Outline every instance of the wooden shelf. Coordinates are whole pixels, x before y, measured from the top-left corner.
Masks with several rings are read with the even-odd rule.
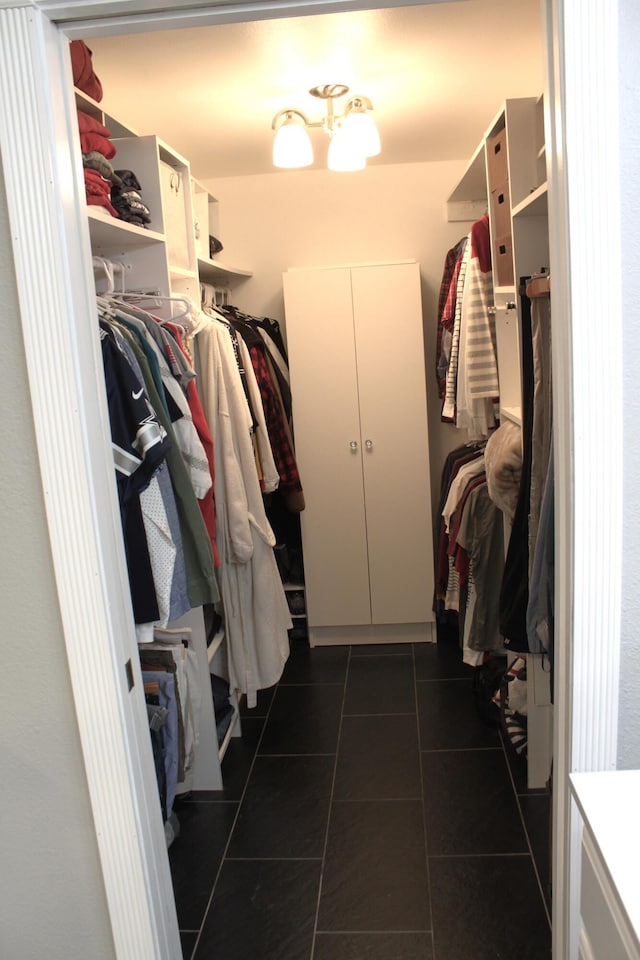
[[[89,205],[87,209],[92,246],[95,253],[106,246],[112,249],[115,247],[123,251],[129,250],[166,242],[163,234],[100,213]]]
[[[505,418],[520,426],[522,425],[522,420],[521,409],[516,407],[500,406],[500,412],[501,418]]]
[[[198,258],[198,268],[200,279],[206,281],[223,281],[228,283],[237,282],[249,278],[253,275],[251,271],[231,266],[218,261],[207,259]]]
[[[456,203],[474,201],[487,201],[486,163],[484,142],[483,140],[476,150],[458,184],[448,199],[448,203]]]
[[[96,101],[81,90],[74,88],[76,108],[86,114],[103,123],[104,112],[102,106]]]
[[[197,275],[196,271],[185,268],[169,265],[169,272],[171,279],[191,279],[197,282]]]
[[[529,216],[547,216],[548,212],[548,193],[547,182],[544,182],[513,208],[512,217]]]

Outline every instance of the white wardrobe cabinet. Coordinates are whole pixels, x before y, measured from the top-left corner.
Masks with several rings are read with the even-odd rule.
[[[306,508],[301,516],[309,638],[311,644],[373,642],[432,639],[433,561],[423,331],[419,268],[415,261],[289,270],[284,276],[286,327],[291,376],[296,454],[305,493]]]

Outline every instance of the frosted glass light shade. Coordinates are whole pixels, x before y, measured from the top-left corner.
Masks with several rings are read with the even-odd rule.
[[[365,156],[356,140],[351,135],[344,125],[335,132],[330,142],[328,152],[328,168],[333,171],[344,172],[363,170],[367,162]]]
[[[311,142],[305,127],[293,117],[288,117],[277,130],[273,144],[273,165],[280,168],[298,168],[310,165],[313,161],[313,152]]]
[[[381,146],[379,132],[375,123],[370,113],[358,110],[352,110],[348,114],[344,122],[345,127],[358,143],[365,157],[372,157],[378,155],[381,150]]]

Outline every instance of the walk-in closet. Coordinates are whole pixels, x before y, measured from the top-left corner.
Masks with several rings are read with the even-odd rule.
[[[622,957],[639,957],[625,893],[608,874],[597,812],[609,785],[569,779],[569,772],[611,768],[613,708],[598,688],[612,690],[617,664],[615,647],[595,648],[597,621],[609,617],[606,596],[596,599],[580,653],[570,639],[570,513],[568,293],[557,69],[558,4],[536,0],[445,0],[386,8],[304,12],[296,7],[213,18],[207,7],[136,12],[107,3],[81,24],[67,3],[36,30],[20,5],[7,4],[6,27],[30,53],[22,64],[7,50],[4,90],[17,89],[18,110],[47,120],[18,130],[10,110],[2,113],[3,161],[21,315],[49,303],[69,336],[39,322],[40,338],[24,333],[37,447],[44,492],[41,527],[48,527],[64,654],[44,653],[78,756],[61,735],[57,750],[77,823],[77,888],[98,889],[76,932],[85,956],[200,960],[548,960],[580,935],[580,957],[600,959],[603,929]],[[47,168],[37,144],[48,137],[57,161],[41,182],[47,215],[68,240],[57,254],[50,230],[32,231],[11,186],[23,160]],[[38,292],[25,274],[20,223],[50,257]],[[598,702],[603,747],[585,739],[582,762],[569,749]],[[6,942],[9,958],[29,953],[17,919]],[[37,97],[10,82],[31,64]],[[588,652],[592,670],[574,690],[569,678]]]

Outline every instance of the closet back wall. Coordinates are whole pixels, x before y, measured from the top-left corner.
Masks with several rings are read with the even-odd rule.
[[[440,483],[440,467],[447,452],[460,441],[457,430],[441,423],[435,376],[436,320],[438,293],[446,251],[470,228],[467,224],[446,222],[446,199],[466,165],[466,160],[457,161],[370,166],[361,172],[341,174],[320,170],[286,172],[202,181],[220,205],[220,232],[228,262],[248,265],[253,271],[253,277],[241,285],[233,296],[244,309],[284,321],[282,274],[288,267],[334,265],[415,258],[420,263],[424,317],[432,486],[432,504],[436,504]],[[393,333],[393,316],[389,316],[389,335]]]

